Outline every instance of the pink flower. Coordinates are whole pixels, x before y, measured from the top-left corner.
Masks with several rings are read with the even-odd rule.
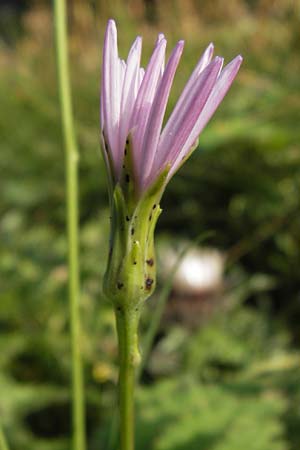
[[[130,145],[135,194],[140,197],[155,181],[163,171],[167,171],[166,181],[167,183],[195,147],[199,135],[214,113],[230,87],[241,65],[242,57],[237,55],[222,71],[223,58],[217,56],[212,60],[214,47],[210,43],[197,64],[164,128],[162,126],[170,91],[175,73],[183,50],[184,42],[180,40],[173,50],[166,65],[165,60],[166,40],[163,34],[159,35],[149,62],[145,70],[140,65],[142,41],[141,37],[137,37],[130,50],[126,62],[118,57],[117,30],[114,20],[109,20],[105,35],[103,55],[101,98],[101,127],[105,159],[113,186],[124,180],[124,150]]]

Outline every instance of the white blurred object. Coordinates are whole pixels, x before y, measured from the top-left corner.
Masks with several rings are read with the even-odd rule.
[[[174,290],[178,292],[192,295],[207,292],[215,291],[221,287],[223,279],[224,267],[224,257],[221,252],[215,249],[200,249],[196,248],[190,250],[184,257],[175,275],[173,285]],[[173,249],[165,254],[164,263],[166,271],[168,273],[178,257],[178,256]]]

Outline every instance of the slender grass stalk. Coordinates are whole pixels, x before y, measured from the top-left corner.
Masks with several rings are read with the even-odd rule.
[[[0,450],[9,450],[9,448],[2,428],[0,425]]]
[[[83,390],[83,381],[81,349],[81,334],[79,304],[80,293],[79,266],[78,211],[78,153],[74,130],[70,83],[68,62],[67,33],[67,25],[66,0],[54,0],[56,48],[59,90],[65,150],[66,185],[67,207],[68,260],[69,272],[69,297],[70,319],[71,350],[72,356],[72,414],[73,450],[85,450],[86,446],[85,437],[85,410]]]

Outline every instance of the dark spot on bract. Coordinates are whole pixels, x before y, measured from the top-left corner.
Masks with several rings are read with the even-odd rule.
[[[146,262],[148,265],[152,267],[154,265],[154,261],[153,258],[149,258],[151,259],[147,259]]]
[[[133,265],[136,265],[137,263],[137,261],[135,261],[134,260]]]
[[[126,145],[129,145],[129,139],[127,137],[126,141]]]
[[[152,219],[152,214],[150,214],[149,219],[150,222]]]
[[[127,149],[125,147],[124,152],[125,157],[127,154]]]
[[[118,282],[117,285],[118,289],[122,289],[124,285],[122,282]]]
[[[126,215],[126,221],[130,221],[130,219],[128,215]]]
[[[125,177],[126,182],[129,183],[130,182],[130,178],[129,174],[126,174]]]
[[[153,211],[155,209],[157,205],[155,203],[153,206]]]
[[[131,235],[134,235],[135,231],[135,229],[133,228],[131,228]]]
[[[149,290],[150,290],[154,280],[150,278],[147,278],[145,284],[146,289]]]

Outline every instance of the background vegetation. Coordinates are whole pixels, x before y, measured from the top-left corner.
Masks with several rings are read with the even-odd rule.
[[[223,1],[177,0],[69,1],[69,16],[72,78],[77,129],[81,154],[80,175],[82,312],[89,448],[106,450],[114,440],[110,434],[110,425],[115,407],[116,363],[117,351],[112,308],[101,295],[101,281],[105,267],[109,220],[104,171],[99,150],[98,99],[102,41],[105,24],[110,16],[118,21],[121,53],[124,57],[136,33],[143,35],[145,63],[158,31],[164,30],[170,47],[180,38],[185,38],[186,47],[169,104],[171,108],[204,47],[212,40],[217,51],[228,60],[240,53],[246,58],[237,80],[217,114],[201,137],[200,148],[170,184],[163,201],[164,212],[158,224],[157,240],[162,270],[165,266],[167,252],[181,241],[194,241],[204,231],[212,232],[202,245],[220,250],[225,258],[225,273],[222,285],[212,292],[203,292],[189,296],[172,290],[143,374],[138,392],[138,450],[297,450],[300,445],[300,276],[300,225],[299,202],[300,172],[300,2],[296,0],[231,0]],[[64,167],[56,76],[51,3],[46,1],[1,2],[0,81],[1,114],[0,293],[0,418],[12,450],[67,450],[70,438],[70,348],[68,329]],[[163,281],[162,277],[158,292],[148,303],[143,319],[142,338],[151,322]]]

